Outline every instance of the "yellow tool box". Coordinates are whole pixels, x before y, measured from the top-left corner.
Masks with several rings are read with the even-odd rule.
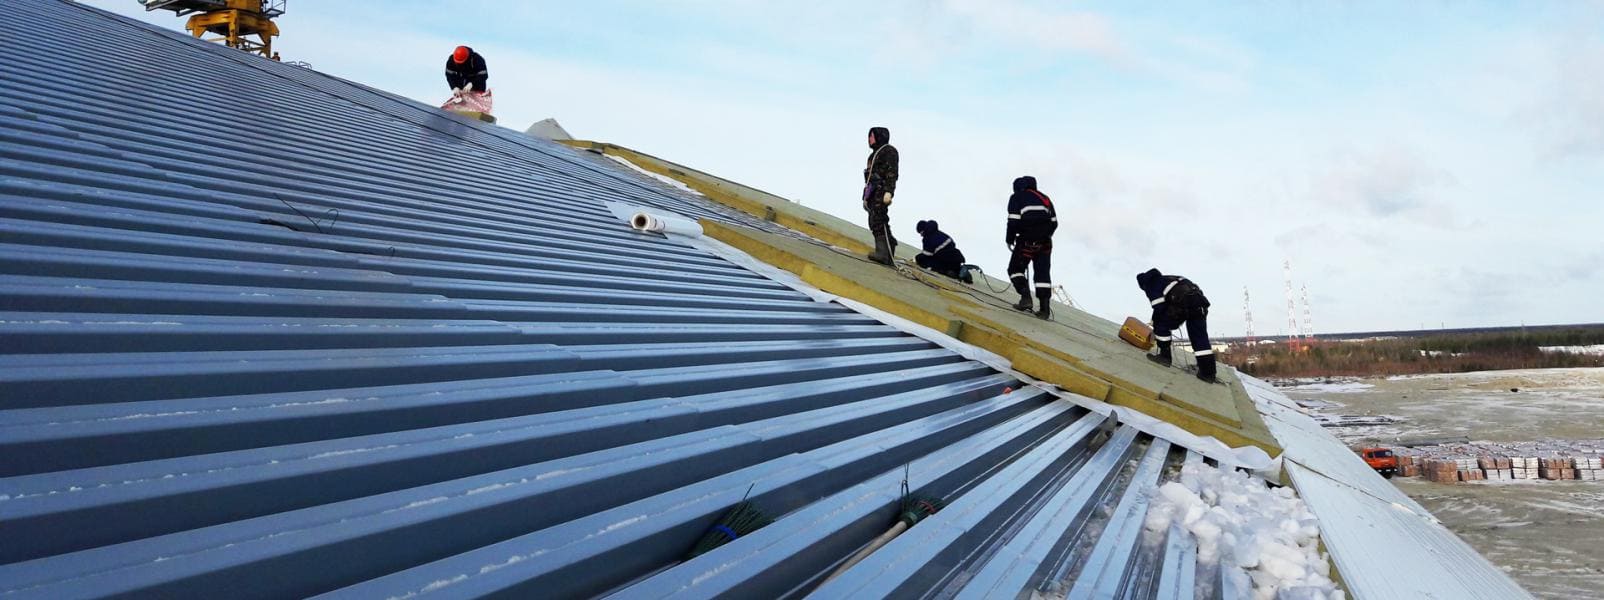
[[[1146,323],[1134,317],[1128,317],[1122,326],[1119,333],[1120,338],[1130,344],[1145,351],[1153,348],[1152,330]]]

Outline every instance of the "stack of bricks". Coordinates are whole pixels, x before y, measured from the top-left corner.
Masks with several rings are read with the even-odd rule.
[[[1590,481],[1599,481],[1604,480],[1604,457],[1580,457],[1573,459],[1573,465],[1578,479]]]
[[[1397,457],[1398,465],[1398,475],[1404,477],[1417,477],[1422,475],[1422,460],[1413,456],[1403,455]]]
[[[1520,480],[1529,480],[1538,478],[1539,466],[1539,459],[1535,457],[1517,457],[1511,459],[1513,464],[1512,473],[1513,479]]]
[[[1510,458],[1498,457],[1482,457],[1478,459],[1478,466],[1484,472],[1486,480],[1495,481],[1504,481],[1513,479],[1512,471],[1513,469],[1513,462]]]
[[[1465,470],[1461,470],[1457,472],[1460,481],[1481,481],[1487,479],[1485,472],[1479,469],[1469,469]]]
[[[1453,460],[1456,466],[1457,472],[1457,479],[1460,481],[1477,481],[1485,479],[1485,474],[1481,471],[1477,458],[1454,458]]]
[[[1451,483],[1459,481],[1458,474],[1459,469],[1455,459],[1427,459],[1423,466],[1424,477],[1429,481],[1440,483]]]
[[[1540,460],[1539,477],[1546,480],[1572,480],[1578,478],[1571,458],[1544,458]]]

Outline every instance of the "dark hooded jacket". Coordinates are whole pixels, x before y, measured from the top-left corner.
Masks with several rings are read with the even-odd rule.
[[[1049,240],[1058,226],[1055,209],[1050,198],[1036,189],[1037,183],[1033,176],[1023,176],[1013,181],[1014,191],[1009,200],[1006,243],[1013,245],[1016,241],[1035,242]]]
[[[470,48],[468,59],[460,64],[456,63],[453,58],[448,56],[445,69],[445,74],[451,89],[463,88],[468,83],[473,83],[473,90],[477,92],[485,92],[488,88],[488,72],[485,60],[480,54]]]
[[[1143,290],[1153,309],[1152,322],[1157,323],[1177,323],[1190,318],[1198,310],[1211,306],[1200,288],[1196,284],[1181,276],[1164,275],[1155,267],[1136,276],[1139,287]]]
[[[875,143],[871,148],[871,153],[866,162],[864,173],[865,183],[864,198],[866,202],[872,198],[877,198],[886,193],[894,194],[898,177],[899,157],[897,149],[889,144],[890,134],[886,127],[873,127],[868,131],[875,136]]]
[[[963,253],[957,248],[955,243],[949,235],[939,230],[938,224],[935,220],[919,221],[916,225],[916,230],[921,234],[923,251],[921,255],[928,257],[935,264],[947,269],[957,269],[966,261]]]

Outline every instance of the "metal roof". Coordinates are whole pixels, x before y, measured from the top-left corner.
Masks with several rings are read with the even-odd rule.
[[[660,235],[632,232],[604,206],[613,200],[773,229],[756,219],[677,193],[583,152],[463,119],[373,89],[160,30],[66,1],[0,0],[0,51],[51,55],[52,71],[0,60],[0,566],[0,598],[386,596],[708,596],[800,593],[891,522],[905,473],[914,492],[942,497],[950,506],[828,585],[822,594],[979,595],[1045,588],[1079,596],[1171,597],[1190,595],[1196,553],[1180,535],[1157,547],[1137,543],[1148,484],[1198,456],[1038,391],[974,361]],[[705,556],[681,561],[696,537],[745,494],[778,521]]]
[[[803,237],[757,217],[673,189],[596,155],[469,120],[371,88],[224,48],[62,0],[0,0],[0,56],[51,55],[48,77],[29,64],[0,60],[0,598],[161,597],[780,597],[985,597],[1030,594],[1084,598],[1236,597],[1181,529],[1155,539],[1141,532],[1147,487],[1202,456],[1020,383],[1010,375],[674,239],[631,231],[607,207],[617,202]],[[1523,592],[1259,381],[1243,380],[1287,454],[1289,475],[1322,521],[1322,534],[1351,590],[1365,597],[1409,597],[1462,588],[1486,598]],[[943,498],[947,507],[826,584],[822,579],[894,520],[904,479],[915,494]],[[692,543],[743,496],[777,520],[710,553],[685,561]]]

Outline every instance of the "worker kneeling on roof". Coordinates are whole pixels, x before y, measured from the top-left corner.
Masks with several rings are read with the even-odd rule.
[[[889,144],[890,134],[886,127],[874,127],[869,130],[868,143],[871,150],[864,172],[863,208],[868,214],[868,224],[875,243],[874,251],[868,255],[869,260],[886,265],[892,265],[898,243],[891,232],[889,221],[889,207],[892,202],[898,177],[899,157],[897,149]]]
[[[481,55],[466,46],[457,46],[446,63],[445,74],[448,82],[454,94],[459,94],[472,91],[484,92],[488,90],[488,71],[485,61]]]
[[[1035,314],[1045,320],[1051,317],[1050,301],[1052,288],[1050,269],[1052,246],[1051,238],[1057,227],[1056,211],[1049,197],[1037,190],[1036,178],[1023,175],[1012,182],[1014,191],[1009,201],[1006,241],[1012,252],[1007,269],[1012,283],[1021,298],[1015,306],[1018,310],[1032,311],[1032,287],[1026,273],[1027,265],[1033,266],[1034,294],[1041,304]]]
[[[921,267],[972,284],[972,278],[964,267],[965,257],[949,235],[939,230],[937,222],[933,220],[924,220],[916,223],[916,231],[921,235],[923,251],[915,257],[915,262]]]
[[[1136,276],[1138,284],[1149,300],[1153,310],[1152,319],[1154,339],[1159,350],[1158,355],[1149,355],[1149,359],[1168,367],[1172,364],[1171,333],[1184,323],[1194,351],[1198,368],[1196,377],[1207,382],[1216,382],[1216,361],[1207,331],[1206,318],[1210,304],[1199,287],[1184,277],[1163,274],[1155,268]]]

